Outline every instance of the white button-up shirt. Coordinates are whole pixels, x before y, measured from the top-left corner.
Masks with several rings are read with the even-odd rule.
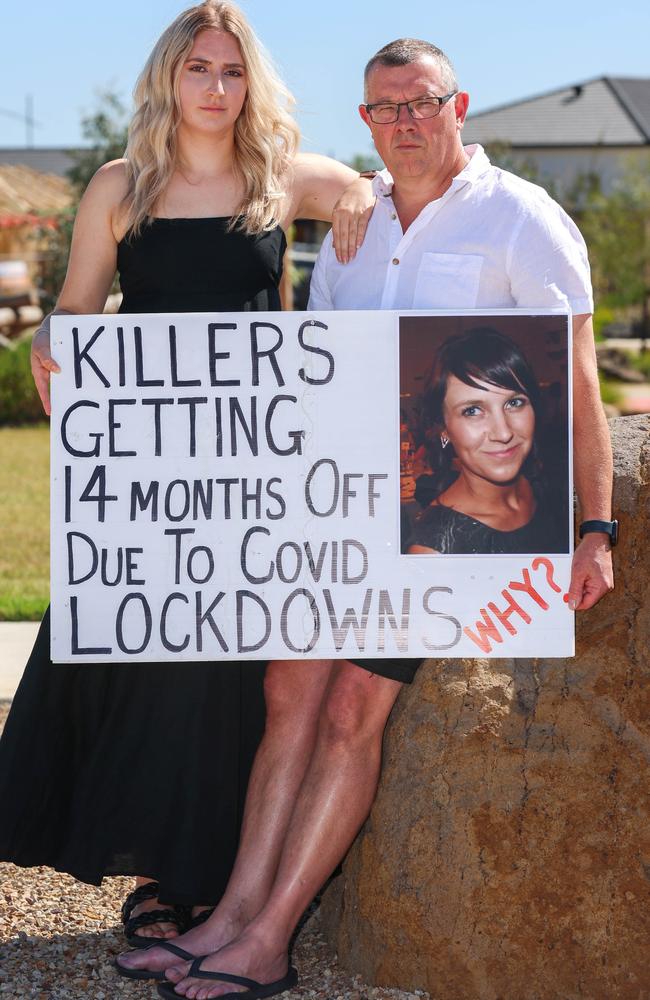
[[[466,147],[470,160],[441,197],[427,204],[404,233],[392,200],[392,177],[385,169],[373,181],[377,201],[363,244],[352,263],[338,264],[333,250],[331,232],[325,239],[312,276],[309,309],[443,309],[569,307],[574,314],[592,313],[593,304],[587,251],[580,232],[565,212],[542,188],[491,165],[481,146]]]

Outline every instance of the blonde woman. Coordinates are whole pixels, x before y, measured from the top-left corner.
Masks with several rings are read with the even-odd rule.
[[[263,663],[50,664],[49,619],[46,615],[9,717],[0,749],[0,858],[22,865],[46,864],[97,885],[106,874],[137,874],[138,886],[124,911],[129,942],[170,939],[220,899],[234,862],[249,770],[264,727]],[[298,154],[298,130],[286,107],[291,101],[240,10],[233,3],[210,0],[179,15],[158,41],[137,84],[126,158],[104,165],[91,181],[79,207],[66,279],[57,306],[59,313],[100,313],[117,269],[124,295],[123,313],[280,309],[278,289],[287,229],[296,217],[330,220],[343,190],[356,181],[335,226],[341,260],[353,254],[371,204],[370,185],[345,166],[323,157]],[[49,413],[48,381],[58,370],[49,353],[49,323],[45,322],[34,338],[32,369],[45,409]]]

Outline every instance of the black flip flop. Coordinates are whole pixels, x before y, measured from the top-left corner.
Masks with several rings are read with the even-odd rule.
[[[116,969],[121,976],[131,979],[140,980],[165,980],[165,970],[153,971],[145,969],[131,969],[121,965],[116,957],[113,962]],[[142,950],[148,950],[154,947],[159,947],[165,949],[178,958],[183,961],[188,961],[194,963],[196,956],[186,951],[178,946],[167,940],[157,941],[152,938],[152,943],[144,945]]]
[[[268,984],[262,984],[253,980],[227,973],[204,971],[199,967],[207,955],[194,959],[187,977],[192,977],[219,982],[231,983],[249,988],[244,992],[235,992],[222,995],[218,1000],[258,1000],[278,995],[292,988],[297,984],[298,978],[297,970],[290,965],[286,976],[281,979]],[[166,982],[157,987],[158,995],[166,1000],[179,1000],[180,994],[176,993],[174,983]]]
[[[192,929],[201,925],[210,918],[217,906],[212,906],[202,910],[195,916],[189,916],[188,919],[187,930]]]
[[[121,917],[124,929],[124,933],[127,943],[134,948],[147,947],[151,941],[160,944],[168,938],[148,938],[135,933],[139,929],[159,922],[172,923],[178,928],[179,934],[187,929],[187,909],[183,907],[166,907],[144,912],[135,917],[131,917],[131,913],[136,906],[147,900],[156,898],[159,890],[159,883],[153,880],[138,887],[128,895],[121,908]]]

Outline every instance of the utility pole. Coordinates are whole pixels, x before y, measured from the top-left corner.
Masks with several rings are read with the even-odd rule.
[[[24,113],[19,113],[15,111],[0,107],[0,115],[19,121],[23,122],[25,126],[26,146],[30,148],[34,145],[34,127],[40,127],[41,123],[37,122],[34,117],[34,99],[33,94],[29,93],[25,97],[25,108]]]
[[[32,148],[34,144],[34,101],[33,94],[27,93],[25,97],[25,117],[26,139],[26,144],[27,148]]]

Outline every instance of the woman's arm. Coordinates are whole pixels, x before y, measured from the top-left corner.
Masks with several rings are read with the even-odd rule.
[[[441,554],[440,552],[434,549],[424,546],[417,544],[413,544],[407,549],[407,554]]]
[[[298,154],[294,162],[287,226],[297,218],[307,218],[333,222],[333,241],[338,261],[345,264],[355,256],[357,249],[362,244],[375,201],[370,180],[360,178],[354,170],[331,158],[315,154]]]
[[[50,415],[49,382],[50,374],[61,371],[50,355],[50,316],[58,314],[89,314],[102,312],[115,274],[118,239],[116,233],[120,205],[127,190],[127,179],[124,161],[113,161],[103,167],[95,174],[81,200],[75,222],[66,277],[54,311],[46,317],[34,336],[32,344],[31,363],[33,377],[46,414]]]

